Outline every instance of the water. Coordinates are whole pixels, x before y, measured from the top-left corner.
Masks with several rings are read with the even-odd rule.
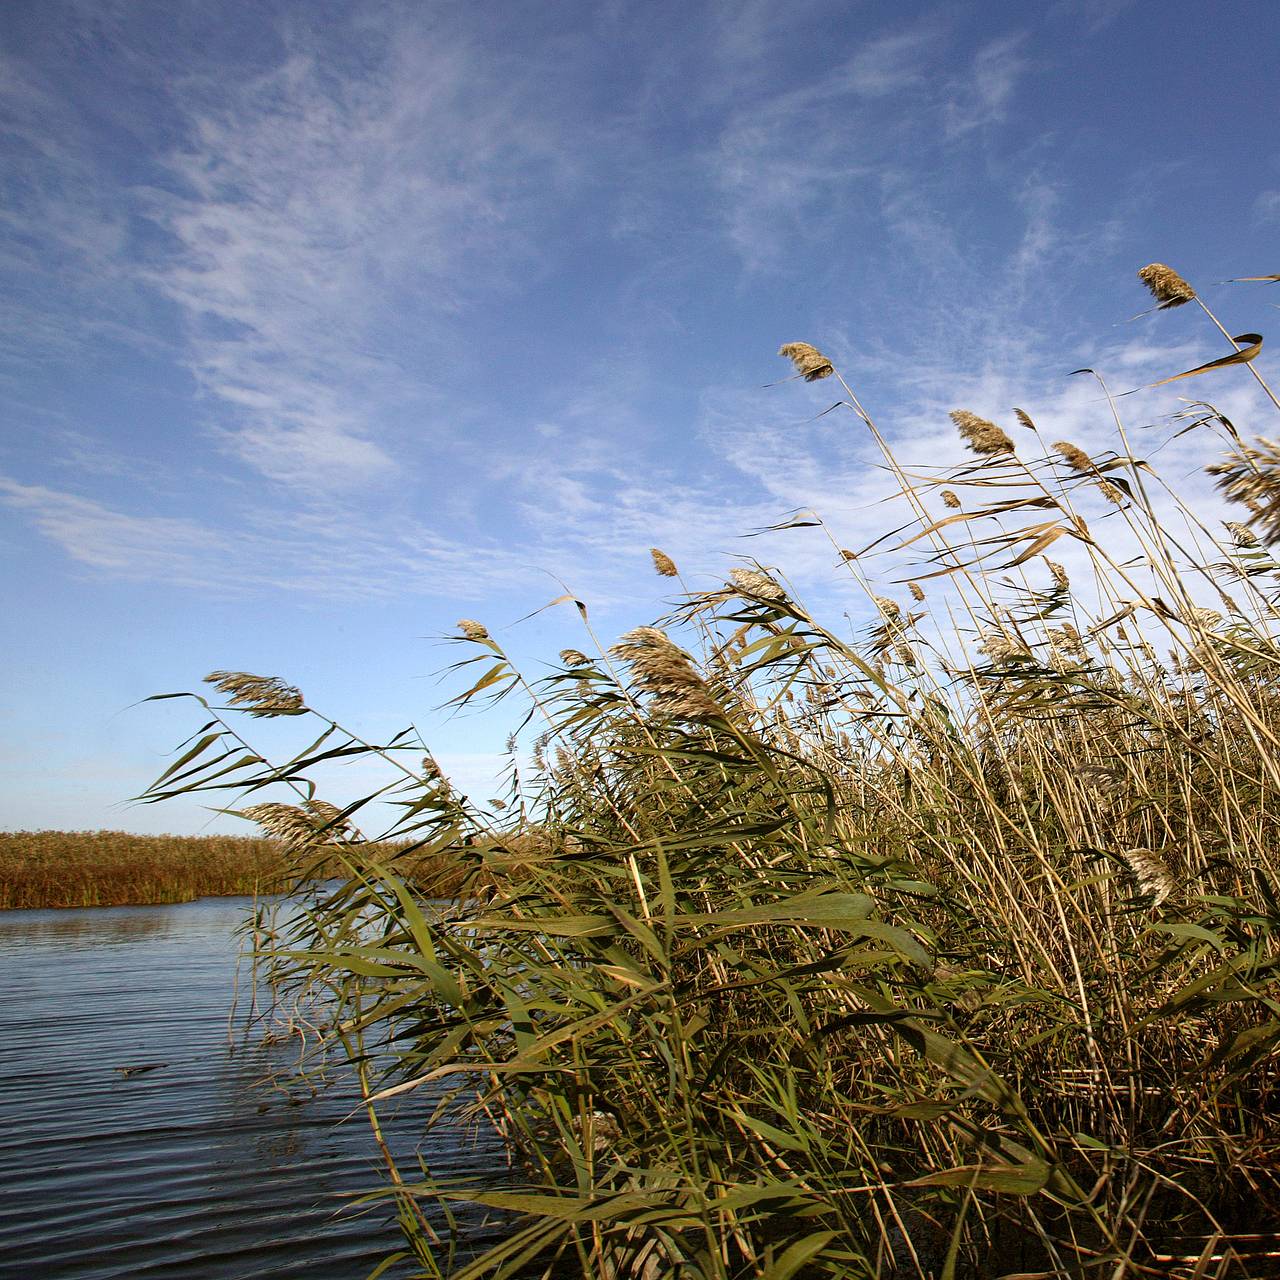
[[[317,1092],[292,1075],[302,1041],[294,1035],[272,1047],[228,1050],[228,1018],[233,1000],[237,945],[232,933],[250,905],[246,899],[210,899],[174,906],[0,912],[0,1278],[53,1280],[194,1280],[206,1277],[360,1280],[401,1243],[388,1203],[353,1211],[350,1197],[384,1185],[366,1119],[353,1108],[353,1085],[344,1077]],[[420,1150],[435,1173],[479,1173],[499,1168],[503,1158],[493,1135],[460,1128],[434,1132]],[[435,1099],[410,1094],[389,1127],[393,1145],[412,1178],[424,1117]],[[165,1062],[153,1071],[125,1077],[116,1067]],[[247,1002],[242,970],[240,1004]]]

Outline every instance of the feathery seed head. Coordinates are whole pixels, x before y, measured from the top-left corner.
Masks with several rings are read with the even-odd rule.
[[[1195,290],[1172,269],[1161,263],[1152,263],[1141,269],[1137,274],[1150,291],[1162,310],[1182,305],[1196,298]]]
[[[1059,441],[1053,445],[1053,449],[1076,471],[1081,474],[1090,475],[1094,474],[1096,469],[1088,454],[1074,444],[1064,441]]]
[[[211,684],[220,692],[230,695],[228,704],[245,708],[252,717],[259,718],[304,714],[307,710],[300,692],[296,687],[286,685],[279,677],[263,677],[242,672],[214,671],[205,677],[205,682]]]
[[[1083,661],[1086,656],[1086,651],[1083,639],[1075,626],[1070,623],[1066,623],[1059,627],[1048,629],[1048,635],[1053,648],[1073,659]]]
[[[1035,423],[1027,413],[1023,409],[1015,407],[1013,413],[1021,425],[1032,431],[1036,430]]]
[[[902,612],[900,606],[890,598],[875,596],[873,600],[882,615],[891,623],[897,623],[901,620]]]
[[[961,436],[973,451],[980,456],[997,456],[1014,452],[1013,442],[1004,431],[992,422],[966,410],[952,410],[949,415],[958,429]]]
[[[1025,644],[1019,639],[1006,633],[988,628],[980,633],[979,647],[992,663],[997,665],[1026,658],[1030,656]]]
[[[560,659],[567,667],[578,668],[590,665],[590,660],[585,654],[575,649],[567,648],[560,651]]]
[[[1102,480],[1097,487],[1105,499],[1117,507],[1123,507],[1125,499],[1121,490],[1110,481]]]
[[[1086,789],[1098,799],[1109,805],[1118,803],[1123,797],[1127,780],[1127,774],[1122,766],[1114,764],[1094,764],[1081,767],[1077,770],[1077,775]]]
[[[741,594],[769,601],[777,602],[785,599],[785,593],[780,585],[765,573],[756,570],[744,568],[732,568],[729,574],[732,586]]]
[[[1070,579],[1063,565],[1046,559],[1052,577],[1055,585],[1059,590],[1070,590]]]
[[[1258,539],[1246,525],[1231,521],[1225,521],[1225,525],[1237,546],[1248,548],[1257,547]]]
[[[623,635],[611,651],[629,666],[635,687],[651,695],[655,708],[664,714],[680,718],[723,717],[723,712],[712,698],[705,683],[688,656],[658,627],[641,626]]]
[[[795,367],[798,375],[802,375],[806,382],[816,381],[832,375],[834,370],[830,360],[808,343],[787,343],[780,348],[778,354],[791,360]]]
[[[320,799],[311,799],[304,802],[304,807],[316,823],[317,835],[323,836],[323,842],[331,842],[355,835],[355,829],[337,806]]]
[[[266,803],[250,806],[240,811],[242,815],[254,821],[267,834],[281,840],[287,849],[294,850],[335,843],[343,839],[350,830],[338,809],[322,801],[308,800],[305,808],[281,803]]]
[[[490,635],[486,627],[480,622],[470,619],[460,619],[456,624],[459,631],[466,639],[479,642],[488,640]]]
[[[660,576],[669,577],[678,577],[678,570],[673,560],[658,548],[652,547],[650,553],[655,570]]]
[[[914,600],[922,603],[925,599],[925,593],[922,587],[916,581],[911,581],[907,584],[910,592]]]
[[[945,489],[941,491],[941,498],[945,506],[950,509],[958,509],[962,506],[959,497],[951,490]]]
[[[1131,874],[1137,882],[1140,892],[1153,897],[1156,906],[1168,899],[1176,888],[1176,878],[1164,858],[1155,850],[1144,848],[1123,850],[1121,855]]]
[[[1210,608],[1202,607],[1191,607],[1184,616],[1184,621],[1190,626],[1197,629],[1211,629],[1222,621],[1222,614]]]
[[[1205,469],[1216,478],[1218,488],[1230,500],[1242,503],[1249,509],[1264,539],[1273,541],[1280,537],[1280,443],[1266,438],[1258,438],[1253,445],[1241,444],[1227,454],[1226,461],[1212,464]]]

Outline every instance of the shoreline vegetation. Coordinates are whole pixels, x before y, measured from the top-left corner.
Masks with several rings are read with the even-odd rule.
[[[175,904],[212,896],[245,896],[288,892],[299,886],[299,869],[287,843],[276,837],[215,835],[207,836],[147,835],[108,830],[90,831],[0,831],[0,910]],[[413,879],[427,897],[450,893],[459,877],[439,865],[420,860]],[[345,878],[350,869],[336,858],[305,868],[308,879]],[[402,862],[399,846],[381,846],[369,855]]]
[[[1248,1280],[1274,1273],[1280,1234],[1280,587],[1280,445],[1204,401],[1170,397],[1164,418],[1139,433],[1092,370],[1088,451],[1033,411],[955,408],[956,462],[927,470],[906,460],[828,356],[808,343],[785,344],[796,378],[837,388],[824,420],[853,433],[895,489],[879,541],[856,550],[809,510],[776,526],[826,538],[850,611],[812,611],[776,567],[748,560],[710,588],[687,584],[674,557],[654,549],[653,568],[674,594],[658,621],[601,644],[581,600],[557,599],[583,629],[548,675],[527,675],[492,629],[473,618],[457,623],[454,711],[510,700],[512,733],[502,796],[477,803],[449,784],[414,730],[371,744],[328,718],[281,678],[219,670],[191,700],[199,729],[143,799],[216,792],[307,859],[344,858],[352,873],[314,896],[278,960],[299,988],[322,987],[338,1004],[334,1036],[358,1070],[416,1277],[827,1280],[1185,1277]],[[505,1136],[512,1168],[456,1181],[397,1166],[379,1136],[379,1100],[392,1095],[430,1120],[468,1106]],[[1280,404],[1255,365],[1262,338],[1230,335],[1190,283],[1156,262],[1139,272],[1156,306],[1197,308],[1224,354],[1190,370],[1170,360],[1149,385],[1255,387],[1262,417]],[[377,796],[400,806],[396,825],[371,837],[358,826],[371,796],[315,798],[318,769],[354,756],[388,771]],[[297,754],[271,763],[248,746],[254,717],[298,717]],[[412,872],[423,855],[463,870],[455,902],[426,904]],[[477,1257],[477,1215],[489,1212],[506,1230]],[[368,857],[370,839],[403,842],[391,862]],[[1228,510],[1205,504],[1215,483]]]

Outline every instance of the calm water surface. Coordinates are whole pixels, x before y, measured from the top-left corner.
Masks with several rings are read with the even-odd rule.
[[[0,1276],[17,1280],[77,1280],[254,1277],[359,1280],[401,1243],[387,1207],[351,1210],[350,1197],[382,1185],[366,1120],[352,1113],[352,1086],[341,1078],[317,1092],[291,1075],[300,1041],[228,1051],[228,1033],[238,945],[232,933],[250,907],[247,899],[208,899],[178,906],[0,912]],[[420,1152],[437,1174],[492,1171],[503,1163],[493,1135],[460,1128],[434,1133]],[[435,1099],[411,1097],[391,1125],[392,1145],[414,1171],[423,1117]],[[156,1061],[167,1066],[126,1078],[115,1067]],[[247,1002],[242,970],[240,1004]]]

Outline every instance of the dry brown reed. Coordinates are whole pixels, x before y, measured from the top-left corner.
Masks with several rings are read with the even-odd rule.
[[[834,371],[832,364],[824,355],[808,343],[787,343],[780,348],[778,354],[783,357],[791,360],[798,374],[807,382],[823,379],[832,375]]]
[[[1153,263],[1144,267],[1137,273],[1139,278],[1148,288],[1162,309],[1177,307],[1195,299],[1197,295],[1191,285],[1165,264]]]
[[[650,553],[654,568],[659,576],[668,577],[678,577],[678,569],[674,561],[664,552],[658,548],[652,547]]]
[[[287,891],[296,886],[296,847],[281,839],[246,836],[145,835],[118,831],[42,831],[0,832],[0,910],[170,904],[217,896],[246,896]],[[432,896],[452,891],[462,879],[456,859],[404,856],[405,842],[369,844],[365,855],[403,860],[412,877]],[[345,876],[347,869],[339,860],[313,860],[309,871],[320,878]],[[313,801],[318,814],[324,802]]]
[[[773,602],[780,602],[785,599],[785,593],[782,587],[766,573],[758,570],[737,567],[730,570],[729,575],[732,587],[742,594]]]
[[[688,655],[671,641],[662,629],[645,626],[626,633],[613,648],[613,653],[630,667],[633,681],[637,689],[650,695],[659,714],[682,718],[719,717],[722,713]]]
[[[1092,460],[1086,452],[1072,443],[1064,441],[1060,441],[1054,444],[1053,448],[1068,464],[1075,471],[1083,475],[1096,475],[1096,468]]]
[[[1261,436],[1252,446],[1241,443],[1228,453],[1225,461],[1212,463],[1206,470],[1216,478],[1219,488],[1227,498],[1245,505],[1252,512],[1252,521],[1268,541],[1280,541],[1280,443]]]
[[[264,718],[305,714],[307,709],[299,689],[286,684],[277,677],[263,677],[241,672],[215,671],[204,678],[219,691],[230,695],[229,702],[231,706],[245,708],[253,717]]]
[[[1013,442],[1007,434],[994,423],[967,410],[952,410],[950,416],[961,436],[971,449],[980,456],[991,457],[1015,452]]]

